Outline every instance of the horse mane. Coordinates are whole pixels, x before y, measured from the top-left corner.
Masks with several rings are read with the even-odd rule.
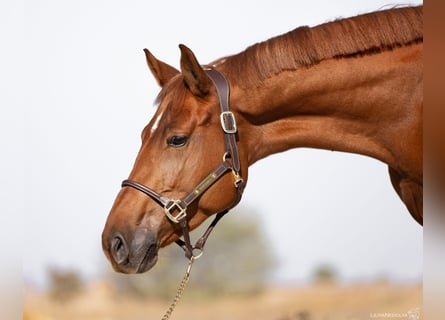
[[[423,6],[413,7],[395,8],[361,15],[354,17],[325,23],[311,28],[306,26],[300,27],[283,35],[272,38],[264,42],[256,44],[238,54],[220,59],[214,62],[212,66],[221,65],[228,77],[243,86],[259,86],[266,79],[285,70],[295,70],[302,67],[308,67],[327,59],[335,58],[339,59],[348,57],[372,54],[423,41]]]

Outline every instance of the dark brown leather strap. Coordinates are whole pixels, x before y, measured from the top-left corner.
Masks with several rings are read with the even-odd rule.
[[[221,114],[221,124],[226,135],[224,135],[226,152],[229,154],[232,159],[233,164],[232,165],[234,170],[238,173],[240,172],[240,163],[238,150],[236,140],[236,135],[237,131],[236,122],[235,118],[229,107],[229,98],[230,88],[227,80],[222,73],[215,69],[207,69],[206,72],[213,82],[215,86],[216,90],[218,94]]]
[[[231,165],[226,160],[220,164],[205,178],[188,194],[181,200],[186,207],[190,205],[193,202],[199,197],[228,171],[231,170]]]
[[[147,187],[132,180],[124,180],[121,185],[123,187],[127,187],[125,186],[131,187],[147,195],[158,202],[160,205],[165,206],[171,201],[168,197],[163,196],[151,189]]]

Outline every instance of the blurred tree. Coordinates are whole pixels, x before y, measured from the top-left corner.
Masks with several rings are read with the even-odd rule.
[[[337,277],[337,273],[335,270],[331,265],[327,264],[321,264],[314,270],[313,275],[313,281],[317,283],[333,283],[336,281]]]
[[[49,284],[48,293],[51,299],[62,302],[64,302],[72,298],[81,293],[84,288],[84,283],[79,273],[75,271],[71,271],[61,270],[54,268],[49,268],[48,272],[49,276]]]
[[[274,266],[272,252],[257,215],[244,209],[235,209],[222,219],[211,235],[207,242],[203,256],[194,263],[190,281],[187,291],[187,297],[204,297],[228,294],[253,294],[261,291],[265,284],[268,274]],[[160,250],[158,262],[156,266],[146,274],[138,275],[124,275],[113,273],[111,277],[117,288],[120,295],[124,292],[141,297],[156,297],[164,299],[171,299],[175,292],[185,272],[188,262],[180,248],[173,244]],[[208,225],[206,224],[192,233],[193,238],[200,237]]]

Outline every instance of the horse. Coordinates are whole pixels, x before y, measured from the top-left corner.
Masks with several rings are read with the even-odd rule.
[[[109,214],[102,235],[103,250],[115,271],[126,273],[145,273],[156,264],[159,249],[177,241],[191,258],[198,256],[209,231],[193,247],[188,233],[209,217],[216,214],[217,220],[240,201],[243,189],[247,182],[249,166],[272,154],[295,148],[307,147],[360,154],[377,159],[388,165],[391,184],[411,215],[419,224],[423,223],[422,117],[423,103],[423,6],[388,9],[324,23],[314,27],[303,26],[287,33],[253,45],[238,54],[224,57],[202,66],[192,51],[184,45],[180,45],[180,71],[158,59],[148,50],[144,48],[147,64],[161,89],[156,101],[157,111],[142,132],[142,144],[129,177],[123,183]]]

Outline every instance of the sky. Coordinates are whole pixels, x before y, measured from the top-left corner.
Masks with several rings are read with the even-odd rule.
[[[224,5],[210,1],[126,1],[76,1],[34,0],[25,3],[24,29],[10,32],[24,32],[25,50],[18,54],[26,71],[25,79],[10,78],[23,86],[24,112],[18,112],[19,123],[4,121],[2,130],[14,141],[12,151],[19,156],[5,173],[6,180],[12,183],[0,187],[18,190],[17,196],[10,196],[2,211],[23,211],[22,237],[18,240],[23,244],[23,275],[26,282],[38,285],[45,284],[48,266],[80,271],[86,277],[94,278],[109,268],[101,249],[101,233],[110,208],[120,188],[120,182],[128,176],[140,145],[140,133],[154,113],[153,103],[159,88],[148,70],[142,49],[147,48],[160,59],[179,68],[179,44],[183,43],[193,50],[200,62],[204,64],[223,56],[240,52],[250,45],[304,25],[312,26],[335,19],[377,10],[393,1],[317,0],[300,2],[288,0],[262,1],[224,1]],[[365,280],[386,277],[394,281],[420,281],[422,274],[422,228],[412,218],[392,188],[385,164],[363,156],[320,150],[296,149],[264,159],[250,167],[248,184],[239,210],[255,211],[271,244],[278,263],[269,281],[281,283],[303,282],[308,280],[315,266],[326,263],[335,267],[343,281]],[[15,95],[10,92],[3,97],[8,105],[15,105]]]

